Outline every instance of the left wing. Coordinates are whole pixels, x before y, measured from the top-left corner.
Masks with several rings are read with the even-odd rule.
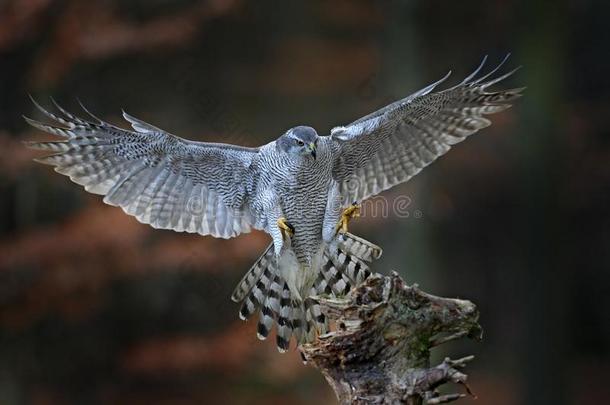
[[[470,135],[492,124],[484,115],[500,112],[509,107],[509,102],[521,96],[522,88],[492,92],[486,91],[489,87],[513,74],[518,68],[501,76],[488,80],[505,62],[508,55],[500,65],[484,76],[475,78],[487,60],[486,56],[479,67],[458,85],[439,92],[432,93],[433,89],[450,75],[401,100],[395,102],[346,126],[332,129],[330,139],[337,153],[332,174],[340,184],[344,207],[355,201],[360,201],[408,180],[429,164],[448,151],[452,145],[460,142]]]

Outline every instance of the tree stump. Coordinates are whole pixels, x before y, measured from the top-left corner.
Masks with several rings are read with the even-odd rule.
[[[395,272],[390,276],[373,275],[343,299],[315,297],[334,325],[334,331],[321,336],[315,343],[303,344],[300,349],[305,362],[320,370],[337,395],[340,404],[437,404],[451,402],[471,394],[466,382],[467,376],[460,371],[475,356],[470,356],[455,360],[447,358],[437,366],[430,367],[430,349],[446,342],[466,336],[480,340],[483,331],[478,323],[478,309],[470,301],[437,297],[419,290],[417,285],[408,286]],[[467,393],[440,395],[436,389],[447,381],[463,385]]]

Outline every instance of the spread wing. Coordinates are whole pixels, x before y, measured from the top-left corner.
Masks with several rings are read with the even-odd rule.
[[[448,151],[455,144],[481,129],[491,124],[486,115],[499,112],[509,107],[509,102],[520,96],[524,88],[490,92],[487,88],[513,74],[517,69],[495,78],[490,79],[507,59],[508,55],[503,62],[489,73],[481,77],[476,77],[485,63],[487,56],[475,71],[459,84],[446,90],[432,93],[433,89],[450,75],[401,100],[395,102],[346,126],[333,129],[330,137],[337,152],[333,175],[340,184],[344,205],[363,200],[380,192],[410,179],[423,168]]]
[[[55,114],[47,111],[34,102],[41,111],[55,122],[52,126],[26,118],[28,124],[65,139],[59,141],[43,142],[27,142],[27,146],[55,153],[35,160],[54,166],[57,172],[66,175],[92,193],[104,195],[104,202],[111,205],[120,206],[125,212],[154,227],[228,238],[249,231],[251,227],[259,228],[263,219],[257,217],[251,212],[249,204],[256,177],[252,163],[258,153],[258,149],[221,144],[189,141],[168,133],[124,113],[124,117],[131,123],[135,131],[125,130],[105,122],[90,114],[92,119],[85,120],[69,113],[56,104],[61,113]]]

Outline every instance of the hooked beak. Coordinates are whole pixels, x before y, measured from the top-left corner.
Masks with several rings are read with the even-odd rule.
[[[313,158],[316,159],[317,155],[316,150],[316,144],[312,142],[312,143],[309,144],[308,148]]]

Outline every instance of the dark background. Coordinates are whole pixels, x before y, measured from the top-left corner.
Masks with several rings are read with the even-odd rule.
[[[410,197],[409,218],[361,218],[352,230],[384,247],[386,253],[375,269],[386,273],[393,269],[431,293],[469,298],[479,305],[486,338],[480,343],[467,342],[448,345],[434,356],[475,354],[477,358],[469,368],[471,387],[480,399],[463,404],[593,404],[610,402],[610,304],[610,192],[609,3],[601,1],[310,1],[306,2],[158,0],[103,1],[3,0],[0,11],[0,404],[145,404],[246,403],[287,404],[334,403],[333,395],[318,372],[301,365],[297,351],[279,356],[271,342],[258,342],[253,324],[238,321],[238,307],[228,299],[235,284],[267,244],[267,236],[257,232],[228,241],[150,229],[43,166],[30,162],[35,153],[25,149],[20,141],[45,137],[23,123],[22,113],[39,118],[26,94],[30,93],[47,106],[51,95],[71,110],[78,110],[77,97],[98,115],[121,126],[120,109],[186,138],[256,145],[270,141],[295,124],[309,124],[322,134],[431,83],[453,68],[452,84],[460,81],[488,53],[491,66],[512,51],[507,67],[524,66],[503,85],[529,87],[514,108],[493,117],[494,125],[466,141],[414,179],[384,195],[390,199],[400,194]]]

